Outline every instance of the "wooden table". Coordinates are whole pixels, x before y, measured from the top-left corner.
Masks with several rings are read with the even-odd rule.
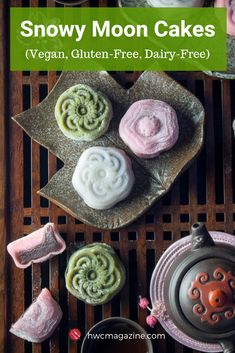
[[[206,112],[206,139],[203,151],[191,167],[181,177],[169,193],[146,214],[129,227],[116,231],[102,231],[79,222],[48,201],[39,197],[36,193],[61,166],[61,162],[28,137],[9,117],[36,105],[47,95],[58,79],[58,72],[9,72],[8,61],[8,47],[9,3],[13,6],[54,6],[54,0],[41,1],[35,0],[26,1],[13,0],[1,2],[1,40],[0,84],[2,89],[0,113],[1,124],[0,135],[0,177],[1,181],[0,198],[1,205],[0,224],[1,249],[0,286],[0,352],[9,353],[72,353],[79,352],[81,343],[75,344],[68,340],[68,329],[74,326],[80,328],[83,334],[95,323],[106,317],[119,316],[129,317],[146,327],[145,320],[146,313],[138,310],[137,299],[138,294],[147,295],[152,271],[163,251],[173,242],[188,234],[192,223],[199,221],[205,222],[209,230],[219,230],[234,234],[235,226],[235,143],[232,132],[232,120],[235,114],[235,82],[211,78],[201,73],[171,73],[171,76],[195,94],[204,104]],[[111,244],[118,252],[127,269],[128,279],[125,288],[111,303],[93,308],[78,301],[65,290],[64,275],[67,259],[66,253],[41,265],[37,264],[24,271],[17,269],[5,251],[5,244],[38,228],[50,220],[57,224],[67,243],[101,241]],[[7,333],[11,323],[15,321],[30,304],[43,287],[48,287],[61,305],[64,315],[60,328],[51,340],[40,345],[32,345]],[[153,342],[155,351],[161,353],[176,353],[191,352],[188,348],[182,346],[166,335],[166,339]],[[138,76],[138,73],[111,73],[125,87],[130,87]],[[92,1],[92,6],[113,6],[115,1]],[[158,324],[156,332],[164,332]],[[82,6],[90,6],[88,1]]]

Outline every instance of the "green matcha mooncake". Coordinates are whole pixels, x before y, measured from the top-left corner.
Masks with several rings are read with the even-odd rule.
[[[96,92],[89,85],[78,84],[67,89],[59,98],[55,107],[55,116],[60,129],[68,138],[81,141],[92,141],[104,134],[107,130],[113,114],[112,105],[108,98],[104,96],[101,92]]]
[[[65,275],[66,285],[69,292],[77,298],[89,304],[95,305],[104,304],[111,300],[122,288],[125,282],[126,277],[125,273],[125,269],[112,247],[103,243],[95,243],[90,245],[85,246],[78,250],[70,257]]]

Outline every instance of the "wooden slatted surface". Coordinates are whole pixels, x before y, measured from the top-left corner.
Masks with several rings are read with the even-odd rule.
[[[138,294],[147,295],[152,271],[163,251],[173,242],[189,233],[190,224],[197,221],[205,221],[209,230],[218,230],[235,233],[235,142],[232,131],[232,119],[235,115],[235,81],[225,81],[211,78],[201,73],[171,73],[172,77],[198,96],[206,108],[206,139],[203,151],[191,167],[181,177],[169,193],[148,212],[129,227],[116,231],[102,231],[83,224],[65,213],[55,205],[37,196],[36,191],[46,183],[61,166],[61,162],[28,137],[17,125],[10,120],[10,116],[37,105],[51,90],[59,76],[53,72],[15,72],[4,79],[1,75],[1,86],[5,82],[5,90],[7,106],[0,110],[2,127],[7,126],[9,132],[4,136],[4,128],[1,133],[1,157],[2,169],[0,177],[3,182],[8,172],[8,218],[4,217],[5,213],[4,192],[1,191],[1,236],[4,244],[6,225],[3,221],[7,219],[7,243],[38,228],[49,221],[57,223],[60,231],[68,245],[68,252],[41,265],[37,264],[24,271],[17,269],[7,255],[7,266],[2,261],[6,276],[8,300],[6,305],[3,274],[0,278],[3,283],[0,288],[1,304],[5,304],[7,311],[7,324],[2,326],[0,337],[1,352],[11,353],[71,353],[80,352],[81,343],[76,344],[68,340],[68,330],[72,327],[79,327],[83,335],[96,322],[107,317],[120,315],[138,321],[145,327],[145,312],[140,312],[137,303]],[[101,307],[92,307],[79,302],[65,290],[64,274],[71,243],[90,243],[94,241],[102,241],[110,244],[116,249],[127,269],[127,284],[121,293],[112,302]],[[4,347],[4,327],[7,331],[11,323],[15,321],[30,304],[43,287],[48,287],[61,305],[64,315],[60,328],[51,340],[41,345],[30,344],[7,334],[7,347]],[[156,353],[176,353],[191,352],[188,348],[181,346],[166,335],[166,339],[153,342]],[[11,0],[11,6],[55,6],[54,0]],[[111,73],[125,87],[130,87],[138,77],[139,73]],[[115,6],[115,1],[91,1],[81,6]],[[5,139],[7,139],[7,154],[8,164],[3,163],[5,150]],[[7,22],[7,5],[2,16]],[[164,332],[158,325],[157,332]]]

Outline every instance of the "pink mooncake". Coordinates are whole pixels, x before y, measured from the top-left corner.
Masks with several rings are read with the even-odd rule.
[[[216,0],[214,6],[217,7],[226,7],[227,9],[227,33],[230,35],[235,36],[235,0]]]
[[[156,157],[161,153],[168,150],[174,146],[178,139],[179,133],[178,119],[175,111],[172,107],[163,101],[149,99],[135,102],[128,110],[121,120],[119,127],[119,132],[120,136],[125,143],[138,157],[150,159]]]
[[[41,292],[37,298],[17,321],[11,326],[10,331],[13,334],[21,338],[30,342],[36,343],[40,343],[42,342],[51,336],[60,322],[62,317],[62,312],[60,307],[58,303],[53,299],[49,290],[45,288]]]
[[[44,227],[39,229],[24,237],[18,239],[8,244],[7,249],[9,253],[12,257],[14,261],[16,266],[23,269],[29,267],[33,263],[40,263],[45,261],[56,255],[61,253],[65,250],[66,246],[65,242],[58,232],[56,226],[52,223],[47,223]]]

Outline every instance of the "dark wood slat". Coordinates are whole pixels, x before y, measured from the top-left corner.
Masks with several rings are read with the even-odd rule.
[[[127,231],[128,230],[124,229],[119,233],[120,244],[119,242],[120,256],[126,269],[126,273],[127,279],[126,284],[121,293],[121,306],[120,310],[121,316],[129,318],[128,317],[130,316],[129,301],[129,295],[130,283],[129,281],[131,268],[129,268],[129,255],[128,236]]]
[[[60,280],[59,265],[58,263],[59,261],[58,257],[55,257],[50,260],[50,290],[54,298],[59,301]],[[57,330],[51,339],[50,344],[50,353],[60,353],[59,340],[59,330]],[[57,158],[49,152],[48,175],[49,180],[55,173],[57,168]],[[57,80],[55,72],[48,72],[48,91],[50,92]],[[57,214],[57,206],[51,203],[50,208],[50,221],[56,224],[58,219]]]
[[[215,223],[215,217],[214,212],[213,205],[215,205],[215,154],[214,150],[215,146],[214,139],[214,128],[213,113],[212,94],[213,96],[212,87],[212,80],[205,80],[205,99],[206,121],[206,152],[207,174],[207,210],[209,229],[214,229]]]
[[[10,213],[15,216],[10,218],[10,230],[9,232],[10,236],[8,241],[12,241],[23,235],[23,184],[15,181],[19,180],[23,180],[23,131],[17,125],[10,121],[10,140],[15,141],[14,146],[14,153],[11,153],[10,164],[10,178],[9,178],[11,187],[10,192]],[[24,272],[16,268],[10,259],[9,261],[8,276],[9,294],[13,293],[9,297],[8,315],[9,321],[8,327],[20,317],[24,310]],[[22,103],[22,96],[21,73],[15,73],[11,75],[11,108],[12,106],[11,116],[21,112],[23,108]],[[24,353],[24,341],[18,339],[14,336],[10,334],[9,341],[10,349],[14,352]]]
[[[7,139],[6,134],[8,126],[8,123],[6,119],[7,115],[6,97],[7,93],[5,89],[5,82],[8,81],[7,64],[6,39],[6,29],[7,23],[3,20],[6,18],[7,10],[6,4],[3,2],[0,3],[0,20],[1,24],[0,29],[0,56],[2,59],[0,62],[0,90],[1,94],[0,103],[0,238],[1,246],[0,255],[1,259],[0,276],[0,319],[1,323],[0,328],[0,352],[4,353],[6,349],[6,341],[7,319],[6,315],[7,305],[7,284],[6,280],[7,268],[5,247],[6,247],[8,227],[7,216],[7,191],[8,187],[7,178]]]
[[[40,207],[40,200],[37,191],[40,187],[40,146],[36,142],[32,141],[32,211],[33,209],[32,218],[33,225],[35,229],[40,228],[41,224],[39,215],[38,210]],[[40,294],[41,290],[41,264],[33,264],[32,269],[32,278],[33,284],[32,283],[33,300]],[[32,107],[38,104],[39,100],[39,87],[37,81],[38,73],[34,72],[32,75],[32,103],[31,101]],[[34,353],[42,353],[42,349],[41,345],[33,344],[32,351]],[[31,5],[37,6],[37,4],[34,0],[34,5],[32,1]]]
[[[233,204],[232,195],[232,131],[231,106],[230,81],[223,81],[222,86],[222,101],[223,103],[222,107],[223,115],[223,158],[224,188],[225,210],[225,217],[226,231],[229,233],[233,233],[234,228],[233,223],[232,202]]]

